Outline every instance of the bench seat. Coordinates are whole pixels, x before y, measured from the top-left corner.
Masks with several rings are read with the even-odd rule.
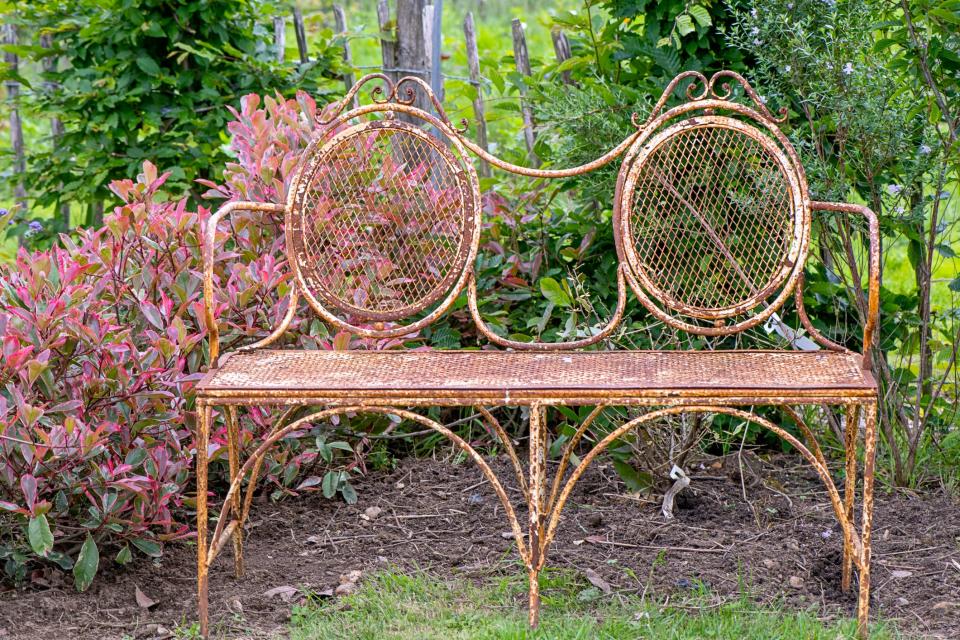
[[[233,353],[206,375],[197,388],[200,396],[225,399],[232,396],[308,400],[316,402],[373,398],[384,403],[405,403],[414,399],[512,402],[557,397],[585,403],[601,399],[623,401],[663,398],[789,398],[828,401],[854,397],[875,397],[877,386],[872,374],[862,368],[860,355],[840,352],[742,351],[604,351],[548,352],[480,351],[314,351],[261,350]]]

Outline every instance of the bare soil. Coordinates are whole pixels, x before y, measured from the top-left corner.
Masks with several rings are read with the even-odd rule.
[[[674,600],[705,586],[712,599],[738,598],[745,588],[757,602],[784,602],[783,606],[816,610],[825,616],[853,615],[857,596],[840,592],[841,537],[822,485],[796,457],[779,456],[765,462],[754,458],[743,476],[740,464],[718,463],[695,472],[691,486],[678,499],[674,521],[664,521],[654,500],[629,495],[611,468],[597,465],[587,472],[574,492],[550,555],[549,566],[597,572],[618,591]],[[224,638],[284,638],[292,606],[303,591],[330,592],[351,569],[366,573],[393,566],[476,580],[495,575],[522,575],[501,505],[474,465],[406,458],[391,472],[374,473],[356,482],[360,503],[350,506],[314,495],[254,506],[245,549],[247,576],[235,580],[229,544],[211,574],[211,608],[216,636]],[[174,627],[196,620],[194,545],[171,546],[159,561],[142,560],[122,570],[103,557],[104,570],[87,593],[77,594],[66,579],[47,589],[0,593],[0,638],[47,638],[89,640],[168,637]],[[876,501],[873,574],[873,613],[894,620],[907,637],[960,638],[960,503],[944,494],[881,493]],[[505,458],[492,462],[502,479],[510,477]],[[137,589],[156,605],[145,608],[137,603]],[[370,506],[383,510],[370,521],[363,516]]]

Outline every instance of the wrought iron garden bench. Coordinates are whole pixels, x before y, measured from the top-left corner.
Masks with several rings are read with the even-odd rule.
[[[285,203],[231,202],[212,215],[205,230],[205,297],[211,367],[197,388],[197,502],[199,613],[203,635],[208,633],[208,570],[215,557],[232,539],[237,576],[243,575],[242,535],[264,454],[275,442],[304,425],[350,411],[389,414],[424,425],[446,436],[476,462],[501,501],[529,576],[529,623],[537,626],[540,606],[538,580],[569,495],[589,464],[616,439],[666,416],[688,413],[727,414],[770,430],[794,446],[822,479],[843,534],[842,587],[849,591],[854,567],[859,575],[858,632],[867,637],[872,508],[878,391],[870,366],[878,319],[879,238],[877,217],[863,205],[811,201],[799,156],[778,126],[786,115],[774,116],[742,77],[723,71],[710,78],[690,71],[673,80],[649,115],[615,149],[590,164],[562,170],[517,167],[486,152],[451,123],[427,85],[415,77],[394,82],[379,73],[361,79],[325,120],[302,157]],[[483,220],[479,183],[469,152],[502,170],[540,178],[565,178],[591,171],[622,157],[614,199],[613,225],[619,262],[616,307],[608,323],[588,337],[564,343],[519,342],[501,336],[487,325],[479,312],[474,271]],[[221,356],[214,312],[214,239],[221,219],[241,209],[283,214],[292,290],[286,314],[266,339]],[[828,340],[811,324],[803,308],[803,271],[811,239],[811,215],[824,210],[865,217],[869,235],[869,268],[862,355]],[[682,351],[580,350],[608,340],[622,321],[629,289],[657,322],[700,336],[732,336],[767,322],[793,294],[799,320],[820,349]],[[474,351],[316,351],[267,349],[287,332],[301,299],[330,326],[364,337],[398,338],[426,328],[464,295],[474,323],[490,344],[506,349]],[[497,475],[469,443],[416,408],[473,406],[486,419],[510,457],[525,501],[525,525]],[[836,486],[814,435],[794,406],[831,405],[846,411],[844,494]],[[208,543],[207,445],[215,406],[222,408],[227,425],[231,485]],[[544,411],[551,405],[597,406],[568,441],[551,483],[547,478],[546,453],[550,438]],[[286,405],[288,411],[241,465],[236,410],[253,405]],[[646,411],[609,432],[571,469],[571,458],[601,407],[630,406]],[[525,468],[491,408],[529,406],[529,463]],[[801,439],[750,409],[776,405],[798,425]],[[854,522],[858,440],[864,434],[860,531]],[[375,82],[370,104],[351,107],[360,87]],[[683,103],[667,109],[667,101],[682,82],[689,82]],[[414,106],[418,95],[432,101],[435,114]],[[318,410],[294,420],[293,411],[307,404]],[[747,104],[734,100],[730,80],[741,89]]]

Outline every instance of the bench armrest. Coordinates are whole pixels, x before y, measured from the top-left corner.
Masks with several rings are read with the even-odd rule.
[[[252,211],[282,213],[286,210],[284,206],[279,204],[238,201],[234,201],[222,205],[208,220],[203,231],[203,291],[204,317],[209,339],[209,368],[216,368],[218,360],[220,347],[218,326],[214,314],[213,266],[214,260],[215,237],[218,224],[227,215],[237,211]]]
[[[871,351],[876,341],[875,335],[879,322],[880,255],[880,243],[879,222],[875,213],[866,206],[857,204],[812,201],[810,205],[812,210],[820,210],[859,214],[865,217],[868,223],[869,249],[868,296],[866,315],[863,336],[863,364],[865,369],[872,369]]]

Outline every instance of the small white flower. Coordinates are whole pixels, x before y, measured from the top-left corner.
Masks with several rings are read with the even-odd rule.
[[[786,65],[784,69],[786,73],[791,71],[791,65]]]
[[[759,38],[755,38],[752,43],[756,46],[760,46],[762,43],[760,39]]]
[[[922,144],[919,148],[920,153],[925,155],[930,154],[932,150],[930,146],[926,144]]]
[[[822,531],[820,535],[824,540],[829,539],[832,535],[832,530],[828,529],[823,531]]]
[[[902,215],[906,212],[903,206],[897,206],[894,211],[898,215]]]
[[[750,12],[752,18],[757,19],[758,15],[757,9],[756,8],[752,8]]]
[[[845,75],[850,75],[854,72],[854,68],[852,62],[848,62],[843,66],[842,71]]]
[[[750,35],[755,36],[757,36],[759,33],[759,28],[757,27],[753,27],[750,32]]]
[[[902,190],[902,186],[897,184],[891,184],[887,186],[887,190],[890,195],[895,196],[899,194]]]
[[[788,10],[792,10],[794,8],[794,4],[795,3],[791,2],[787,4],[787,8]]]
[[[758,96],[761,103],[765,105],[766,103],[767,105],[767,101],[766,97],[761,95],[762,96]]]

